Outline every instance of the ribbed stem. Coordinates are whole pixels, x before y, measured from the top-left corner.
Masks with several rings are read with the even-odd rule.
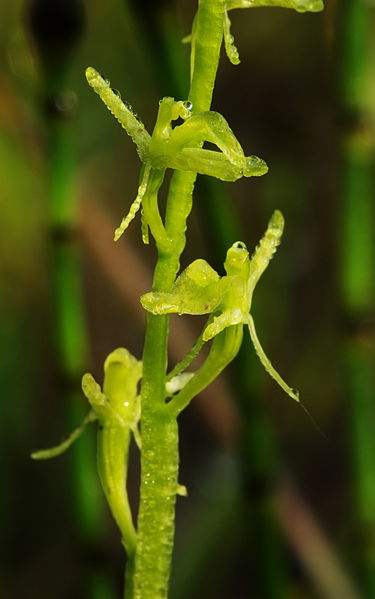
[[[178,480],[178,432],[176,418],[165,409],[165,377],[167,362],[168,316],[155,316],[148,313],[145,344],[143,360],[141,489],[138,523],[138,532],[133,597],[128,595],[125,599],[166,599],[167,595],[174,533],[175,504]],[[200,0],[196,21],[194,72],[189,97],[193,103],[193,110],[199,112],[210,109],[213,88],[219,59],[222,36],[224,0]],[[172,243],[170,252],[159,255],[154,275],[153,291],[170,291],[179,268],[179,258],[185,246],[186,220],[191,210],[193,189],[196,177],[196,173],[176,171],[173,176],[168,196],[165,227]]]

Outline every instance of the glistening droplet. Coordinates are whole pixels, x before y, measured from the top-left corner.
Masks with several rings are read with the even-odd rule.
[[[100,77],[103,79],[104,83],[108,86],[110,85],[110,81],[106,76],[101,73],[99,73]]]

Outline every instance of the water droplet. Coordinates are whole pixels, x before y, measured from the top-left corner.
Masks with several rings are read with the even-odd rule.
[[[121,95],[120,93],[117,89],[111,88],[111,90],[114,94],[115,95],[120,99],[121,99]]]
[[[182,109],[180,112],[180,117],[184,120],[185,120],[189,119],[192,115],[193,104],[189,101],[183,101],[185,102],[180,102],[181,107],[182,105]]]
[[[46,111],[50,116],[64,119],[72,117],[76,112],[78,105],[78,101],[77,97],[75,93],[69,90],[66,90],[48,98],[46,105]]]
[[[238,241],[233,244],[233,248],[236,249],[247,250],[246,244],[240,241]]]
[[[110,81],[106,76],[101,73],[99,73],[100,77],[103,79],[104,83],[108,86],[110,85]]]
[[[123,103],[126,108],[131,112],[133,116],[139,120],[138,116],[135,112],[131,104],[125,100],[124,99]]]

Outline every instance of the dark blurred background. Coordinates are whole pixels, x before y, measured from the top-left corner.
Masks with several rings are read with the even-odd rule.
[[[291,10],[272,8],[232,11],[229,16],[242,64],[233,67],[223,51],[212,106],[226,117],[246,152],[266,159],[271,171],[264,177],[227,184],[199,176],[181,267],[202,256],[221,272],[227,247],[240,238],[251,248],[257,244],[275,207],[283,211],[286,223],[282,244],[256,290],[252,311],[261,341],[277,370],[296,389],[318,427],[265,373],[247,339],[236,362],[181,416],[181,482],[188,487],[189,498],[178,498],[176,544],[170,599],[315,599],[375,598],[374,195],[374,2],[362,0],[327,0],[324,13],[301,15]],[[156,252],[141,243],[139,215],[118,244],[112,243],[113,232],[136,195],[140,164],[134,145],[87,84],[83,73],[89,64],[104,73],[138,113],[151,133],[160,98],[168,94],[183,99],[187,97],[189,46],[180,42],[189,33],[197,2],[190,0],[118,1],[20,0],[0,4],[0,203],[1,207],[0,276],[1,399],[0,592],[2,599],[120,598],[124,558],[117,531],[105,507],[96,478],[94,426],[65,456],[43,463],[30,461],[30,451],[56,443],[78,423],[88,408],[80,391],[80,376],[89,369],[101,381],[103,359],[114,347],[123,346],[141,357],[145,320],[137,298],[150,287]],[[172,317],[171,366],[186,353],[203,324],[195,317]],[[138,455],[133,448],[129,483],[133,504],[137,505]]]

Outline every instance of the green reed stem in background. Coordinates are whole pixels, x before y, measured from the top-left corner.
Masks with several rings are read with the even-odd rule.
[[[80,254],[77,238],[77,197],[75,183],[74,141],[69,123],[61,122],[52,116],[46,118],[46,129],[48,140],[48,155],[49,187],[47,193],[50,214],[51,260],[52,311],[55,325],[55,346],[57,351],[61,397],[64,402],[66,419],[69,423],[78,421],[82,414],[83,401],[79,388],[79,382],[82,374],[87,368],[89,353],[81,283]],[[81,443],[77,444],[72,455],[74,504],[76,511],[76,522],[84,546],[91,546],[98,543],[103,529],[103,504],[93,461],[93,438],[89,434]],[[90,590],[85,591],[94,599],[96,595],[97,579],[101,579],[100,588],[106,588],[106,594],[101,596],[110,599],[112,595],[98,568],[90,573],[87,583]]]
[[[79,403],[83,403],[77,388],[83,370],[87,369],[88,357],[88,347],[80,275],[79,248],[77,242],[77,198],[74,182],[75,168],[73,154],[73,143],[68,123],[62,123],[52,117],[47,117],[46,124],[49,156],[48,161],[49,181],[48,198],[50,215],[52,296],[55,327],[55,338],[63,397],[73,414],[69,417],[69,421],[76,420]],[[80,512],[77,521],[87,537],[95,536],[101,511],[96,479],[92,466],[90,443],[88,438],[85,445],[76,446],[74,462],[77,479],[74,488],[77,494],[76,504]]]
[[[82,413],[82,397],[79,391],[79,381],[89,362],[89,350],[82,293],[80,255],[78,236],[78,202],[76,182],[75,140],[72,126],[77,107],[75,95],[66,85],[72,57],[82,32],[84,20],[83,8],[78,0],[67,5],[58,6],[45,0],[34,0],[30,5],[28,16],[30,27],[38,54],[41,73],[40,103],[46,138],[46,167],[47,185],[46,189],[50,262],[50,277],[55,350],[57,355],[59,389],[67,422],[76,421]],[[92,458],[94,440],[88,435],[82,444],[76,445],[72,458],[74,504],[76,511],[76,521],[83,547],[88,547],[98,543],[103,529],[103,503]],[[101,571],[96,568],[91,570],[85,583],[87,596],[96,599],[98,589],[101,589],[103,599],[111,599],[113,595],[108,580]]]
[[[344,363],[344,378],[348,403],[348,419],[350,442],[348,450],[352,466],[353,479],[352,494],[355,515],[354,530],[355,539],[354,546],[359,578],[362,582],[364,597],[375,597],[375,470],[374,466],[375,446],[374,424],[375,420],[375,401],[374,397],[375,375],[374,334],[373,327],[375,295],[375,226],[374,193],[375,139],[373,97],[373,64],[370,60],[373,32],[372,11],[368,3],[362,0],[345,0],[340,4],[341,22],[341,37],[339,50],[340,66],[340,87],[343,119],[346,124],[341,141],[340,190],[341,200],[339,208],[340,224],[338,229],[341,252],[340,257],[339,284],[341,303],[346,331]]]

